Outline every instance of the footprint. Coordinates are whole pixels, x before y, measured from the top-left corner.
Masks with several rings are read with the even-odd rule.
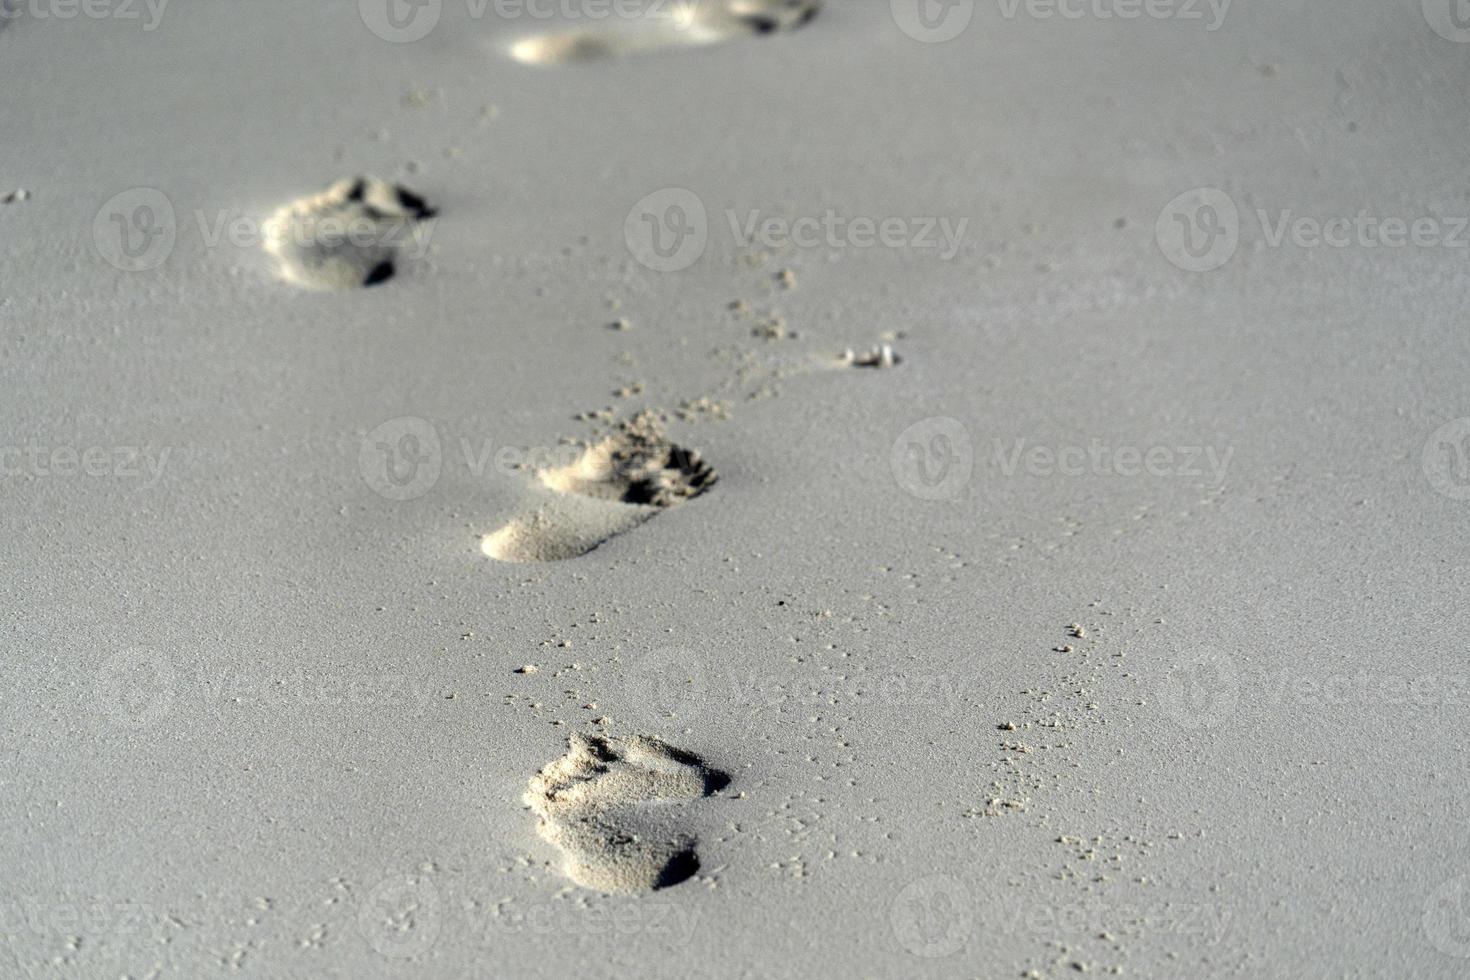
[[[625,423],[619,432],[589,447],[571,464],[539,472],[539,502],[482,540],[482,550],[489,558],[510,562],[545,562],[569,559],[586,554],[614,536],[630,531],[667,509],[684,503],[711,489],[718,477],[696,452],[668,443],[657,423],[646,415]]]
[[[850,349],[845,351],[840,361],[841,366],[847,367],[880,369],[893,367],[901,363],[901,359],[895,352],[890,344],[882,343],[859,354]]]
[[[689,828],[687,804],[715,793],[729,783],[729,776],[707,767],[699,758],[644,735],[620,739],[574,734],[569,740],[569,751],[531,779],[523,799],[539,818],[538,834],[563,852],[563,872],[580,886],[608,893],[641,893],[673,885],[689,878],[698,869],[697,838]]]
[[[399,253],[408,247],[418,258],[425,252],[432,223],[420,224],[435,214],[422,198],[403,187],[372,178],[350,178],[339,181],[321,193],[292,202],[275,212],[263,225],[264,249],[278,260],[283,278],[300,286],[317,289],[347,289],[378,284],[394,276]]]
[[[590,61],[639,54],[670,48],[707,46],[739,38],[797,29],[815,18],[822,5],[822,0],[677,0],[639,18],[601,23],[597,27],[539,34],[517,40],[508,49],[512,58],[526,64],[543,65]]]

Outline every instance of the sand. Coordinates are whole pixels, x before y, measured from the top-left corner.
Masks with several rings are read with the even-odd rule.
[[[7,977],[1071,977],[1462,977],[1469,962],[1464,532],[1470,499],[1464,93],[1466,46],[1447,4],[1391,2],[1158,5],[1137,18],[1116,5],[826,3],[807,24],[719,32],[720,44],[671,44],[636,18],[542,4],[552,17],[448,0],[424,6],[219,0],[77,6],[8,0],[0,30],[8,93],[0,112],[0,538],[5,541],[0,739],[0,975]],[[357,174],[412,190],[435,214],[411,220],[386,280],[354,257],[326,290],[296,280],[268,246],[271,215]],[[687,487],[669,452],[633,453],[639,481],[597,448],[646,413],[719,479],[673,507],[624,499],[630,486]],[[610,35],[637,37],[639,56],[526,65],[511,53],[524,38]],[[551,527],[516,562],[486,556],[484,538],[529,516]],[[589,786],[572,814],[526,790],[550,764]],[[698,762],[639,769],[629,746],[658,744]],[[705,771],[729,783],[694,796]]]

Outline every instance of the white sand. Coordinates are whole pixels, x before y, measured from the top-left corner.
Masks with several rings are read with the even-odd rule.
[[[10,0],[0,33],[0,199],[0,272],[4,662],[0,707],[0,975],[7,977],[1021,977],[1124,971],[1124,977],[1462,977],[1470,966],[1470,851],[1465,842],[1470,424],[1466,248],[1466,56],[1446,7],[1400,0],[1249,4],[1193,6],[1203,19],[1061,17],[977,2],[966,26],[873,2],[831,2],[801,29],[580,64],[525,66],[506,54],[517,38],[589,27],[443,1],[432,24],[345,2],[182,0],[100,18]],[[611,897],[573,881],[521,796],[574,733],[662,739],[730,776],[727,790],[686,804],[699,873],[657,891]],[[565,465],[563,436],[592,441],[644,408],[664,410],[673,443],[696,449],[721,478],[709,492],[565,562],[514,565],[486,559],[480,537],[523,514],[542,459]],[[260,226],[280,206],[356,173],[412,188],[439,211],[426,247],[375,288],[315,291],[283,283]],[[1421,224],[1417,244],[1368,248],[1359,215]],[[885,370],[819,370],[886,343],[900,360]],[[1315,244],[1305,216],[1348,245]]]

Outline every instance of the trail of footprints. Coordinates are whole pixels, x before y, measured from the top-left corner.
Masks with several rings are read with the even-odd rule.
[[[538,819],[538,833],[561,852],[563,874],[582,887],[607,893],[638,894],[680,883],[696,873],[700,802],[720,792],[731,780],[695,756],[648,736],[611,737],[572,734],[567,753],[530,779],[523,800]],[[519,514],[480,541],[487,558],[512,563],[565,561],[583,556],[606,542],[708,492],[717,482],[716,472],[696,452],[669,441],[658,413],[646,412],[617,424],[612,433],[586,446],[572,463],[538,471]],[[264,246],[285,282],[305,289],[342,291],[377,285],[393,279],[407,260],[422,257],[435,211],[421,196],[406,187],[370,177],[354,177],[282,206],[264,223]],[[511,57],[526,64],[549,65],[639,54],[667,48],[693,47],[800,28],[818,14],[822,0],[680,0],[657,14],[591,29],[568,29],[520,39],[510,47]],[[892,367],[898,359],[885,344],[866,353],[809,360],[776,375],[858,367]]]

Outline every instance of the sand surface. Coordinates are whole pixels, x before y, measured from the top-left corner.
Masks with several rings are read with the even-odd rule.
[[[1469,38],[1438,0],[1162,4],[1135,18],[1129,2],[1048,4],[829,2],[811,22],[663,24],[615,23],[636,40],[565,43],[566,33],[602,29],[581,3],[548,19],[461,0],[395,8],[346,0],[0,1],[0,502],[0,975],[8,977],[1068,977],[1464,977],[1470,970],[1470,845],[1466,841],[1470,699],[1470,269]],[[522,797],[574,736],[660,740],[729,780],[699,799],[622,798],[699,862],[678,884],[612,896],[580,885]],[[678,507],[574,495],[623,531],[566,560],[499,562],[483,538],[545,504],[544,479],[646,409],[719,480]],[[393,245],[393,277],[366,288],[308,289],[286,280],[262,229],[276,209],[357,176],[409,187],[434,209]]]

